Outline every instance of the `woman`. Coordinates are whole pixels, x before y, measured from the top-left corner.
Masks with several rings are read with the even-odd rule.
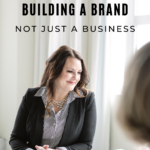
[[[130,137],[141,143],[150,143],[150,43],[148,43],[145,45],[139,50],[137,52],[134,56],[129,64],[129,65],[126,72],[125,77],[123,90],[118,111],[118,117],[121,124],[124,128]]]
[[[19,108],[15,123],[14,128],[11,135],[10,142],[9,142],[13,150],[32,150],[30,149],[45,150],[90,150],[92,147],[93,138],[95,133],[96,121],[96,109],[94,93],[87,91],[86,86],[89,82],[87,70],[84,61],[80,55],[74,50],[67,46],[61,46],[58,50],[54,52],[50,58],[46,62],[46,66],[41,82],[40,87],[28,89],[23,99]]]

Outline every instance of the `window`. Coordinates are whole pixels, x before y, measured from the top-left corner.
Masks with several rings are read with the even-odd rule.
[[[135,0],[135,8],[134,8],[135,10],[134,15],[135,19],[136,31],[134,38],[135,38],[135,49],[137,50],[145,44],[150,41],[150,11],[149,7],[150,5],[150,1],[148,0]]]
[[[113,33],[108,35],[106,40],[108,45],[110,46],[107,48],[112,50],[109,52],[110,58],[110,78],[109,76],[111,88],[110,86],[111,95],[119,95],[121,94],[124,78],[124,71],[126,67],[126,66],[133,55],[137,50],[145,44],[150,41],[150,10],[149,8],[150,4],[150,0],[132,0],[134,1],[127,0],[129,1],[123,2],[128,4],[129,10],[128,15],[125,17],[110,17],[110,21],[109,19],[106,20],[108,20],[110,24],[128,24],[128,26],[134,25],[135,27],[135,32],[121,33]],[[112,0],[111,0],[111,4],[112,2]]]

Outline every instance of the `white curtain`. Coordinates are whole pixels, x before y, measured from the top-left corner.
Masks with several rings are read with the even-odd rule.
[[[41,80],[42,75],[44,71],[45,65],[45,63],[48,57],[49,34],[48,32],[40,32],[43,31],[43,27],[41,26],[43,26],[47,27],[49,24],[49,18],[50,18],[49,16],[45,16],[41,15],[41,16],[36,15],[35,23],[36,27],[35,38],[35,43],[34,60],[34,75],[33,80],[34,78],[33,84],[35,87],[38,86]],[[49,6],[48,5],[49,2],[50,4],[51,0],[36,0],[35,4],[40,4],[41,8],[42,11],[42,5],[45,4],[45,6]],[[46,13],[48,8],[49,7],[45,7]]]
[[[123,5],[121,4],[126,3],[128,6],[128,15],[124,16],[107,16],[105,20],[105,24],[107,27],[110,26],[115,26],[115,32],[108,32],[108,29],[105,35],[105,48],[104,71],[105,76],[104,79],[104,101],[108,99],[110,99],[106,102],[109,102],[110,106],[110,110],[109,110],[111,114],[110,117],[110,140],[110,149],[130,149],[135,150],[136,148],[136,144],[128,138],[121,127],[120,127],[116,117],[116,111],[118,103],[119,98],[121,94],[124,80],[124,72],[126,67],[134,52],[134,40],[135,32],[131,32],[130,30],[130,26],[134,26],[134,1],[126,0],[107,0],[107,3],[111,3],[113,7],[113,3]],[[129,31],[128,32],[124,32],[124,26],[128,26]],[[117,31],[117,26],[121,26],[121,32]]]

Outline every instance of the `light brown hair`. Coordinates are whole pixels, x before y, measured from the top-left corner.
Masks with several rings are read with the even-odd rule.
[[[125,75],[124,85],[122,94],[118,110],[118,118],[120,123],[131,137],[136,140],[142,142],[150,142],[150,43],[145,44],[140,50],[138,50],[130,62],[127,68]]]

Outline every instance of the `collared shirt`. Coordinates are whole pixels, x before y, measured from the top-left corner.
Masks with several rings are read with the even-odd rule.
[[[77,98],[82,98],[73,90],[74,91],[70,91],[66,102],[63,106],[62,109],[55,114],[55,111],[53,105],[50,105],[50,116],[48,118],[44,118],[43,136],[42,139],[42,146],[45,145],[49,145],[50,148],[55,148],[55,147],[61,150],[68,150],[64,147],[57,147],[60,141],[61,140],[65,125],[68,114],[69,107],[70,103],[74,101]],[[47,96],[46,98],[47,89],[46,87],[42,87],[36,92],[35,96],[39,97],[40,96],[41,96],[46,109],[46,101],[45,103]],[[83,92],[80,90],[77,91],[81,94],[79,95],[83,95]],[[47,115],[47,112],[45,108],[45,115]]]

